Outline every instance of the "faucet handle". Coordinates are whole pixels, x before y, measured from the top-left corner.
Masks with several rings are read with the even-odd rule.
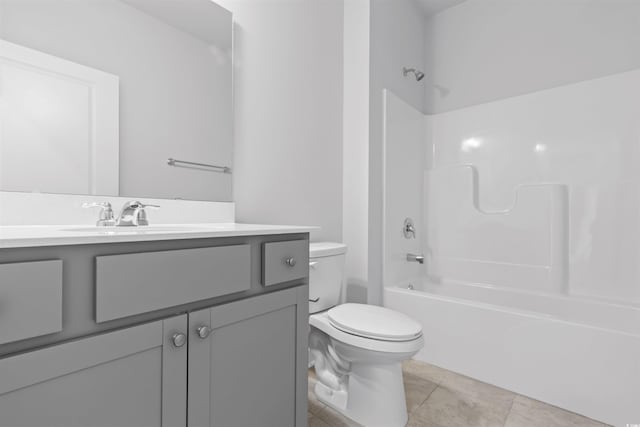
[[[140,203],[140,208],[143,209],[160,209],[161,207],[160,205],[146,204],[144,204]]]
[[[93,208],[97,207],[101,208],[99,219],[96,223],[97,226],[114,226],[116,223],[113,210],[110,202],[86,202],[82,204],[82,208]]]
[[[82,204],[82,208],[86,208],[101,207],[106,209],[111,208],[111,203],[109,202],[85,202]]]
[[[145,209],[149,208],[154,209],[158,209],[162,206],[157,205],[147,204],[137,201],[132,201],[134,202],[129,202],[124,206],[133,209]]]
[[[405,238],[407,239],[416,238],[416,230],[415,228],[414,221],[410,218],[409,217],[404,220],[403,229],[403,233]]]
[[[149,225],[148,219],[147,218],[146,209],[159,209],[160,207],[159,205],[145,204],[138,202],[137,215],[137,219],[138,225],[146,226]]]

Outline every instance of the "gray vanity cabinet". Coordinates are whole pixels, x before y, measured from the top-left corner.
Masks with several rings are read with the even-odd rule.
[[[305,426],[307,418],[306,396],[307,330],[308,297],[305,287],[297,287],[190,313],[189,318],[189,379],[188,392],[189,398],[188,427],[284,427]]]
[[[128,427],[134,426],[155,427],[178,427],[186,425],[187,359],[187,314],[20,354],[0,360],[0,425],[10,427]],[[175,340],[179,345],[182,332],[186,344],[176,348]]]
[[[273,236],[245,236],[214,239],[179,240],[0,250],[0,427],[306,427],[307,421],[308,234]],[[46,323],[29,320],[37,317]]]

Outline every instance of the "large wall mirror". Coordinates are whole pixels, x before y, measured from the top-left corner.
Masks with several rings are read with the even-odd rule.
[[[232,17],[230,12],[208,0],[0,0],[0,191],[15,191],[220,201],[230,201],[232,197],[233,121],[232,98]]]

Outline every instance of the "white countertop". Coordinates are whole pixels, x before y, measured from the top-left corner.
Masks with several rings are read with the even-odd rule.
[[[0,249],[9,248],[73,245],[170,240],[210,238],[258,235],[266,235],[307,233],[318,230],[318,227],[304,226],[291,226],[227,223],[219,223],[199,224],[161,224],[144,227],[94,227],[90,225],[71,226],[67,225],[51,226],[0,226]]]

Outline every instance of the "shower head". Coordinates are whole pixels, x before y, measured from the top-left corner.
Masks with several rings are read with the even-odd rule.
[[[403,74],[406,78],[409,73],[412,73],[415,77],[416,81],[421,81],[425,76],[425,74],[421,71],[414,68],[411,68],[403,67]]]

